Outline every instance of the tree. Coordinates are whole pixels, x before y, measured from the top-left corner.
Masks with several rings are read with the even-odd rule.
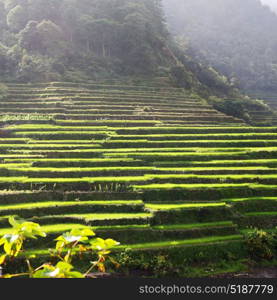
[[[163,0],[170,30],[179,39],[186,40],[190,50],[190,54],[197,60],[205,64],[211,65],[215,69],[229,78],[238,78],[239,88],[250,89],[273,89],[277,80],[276,74],[273,67],[277,60],[277,37],[275,33],[272,29],[277,27],[277,15],[271,11],[268,7],[263,6],[259,0],[211,0],[207,5],[207,0]]]
[[[7,23],[10,29],[14,32],[18,32],[25,27],[26,24],[28,20],[28,16],[27,11],[25,8],[20,5],[17,5],[17,6],[10,10],[7,16]]]
[[[0,34],[6,26],[6,14],[4,4],[3,2],[0,2]]]
[[[18,42],[20,46],[28,51],[32,52],[39,51],[42,47],[42,42],[37,29],[38,22],[34,21],[29,21],[25,28],[21,31],[20,31],[18,35],[19,39],[19,42]]]
[[[37,24],[36,28],[38,36],[38,38],[41,44],[40,52],[45,55],[56,56],[60,55],[64,46],[63,38],[63,34],[61,28],[50,20],[43,20],[43,21],[38,24]]]

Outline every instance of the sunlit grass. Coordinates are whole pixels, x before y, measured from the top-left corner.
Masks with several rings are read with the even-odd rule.
[[[166,210],[192,208],[198,208],[217,207],[222,207],[226,206],[226,203],[222,202],[218,203],[197,203],[179,204],[145,204],[145,206],[146,208],[154,211],[157,210]]]
[[[141,205],[144,203],[141,201],[134,201],[128,200],[130,201],[123,201],[117,200],[115,201],[58,201],[44,202],[26,203],[10,205],[0,205],[0,211],[10,210],[29,209],[41,208],[56,207],[77,206],[75,207],[82,206],[122,206],[129,205],[133,206],[137,205]]]

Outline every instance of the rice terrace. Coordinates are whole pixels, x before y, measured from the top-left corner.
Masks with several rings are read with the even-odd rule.
[[[15,215],[39,223],[50,237],[67,230],[90,225],[105,237],[111,237],[121,242],[120,249],[129,248],[130,254],[150,260],[169,256],[172,261],[185,269],[193,263],[203,264],[211,261],[243,259],[247,255],[243,245],[243,234],[249,226],[260,226],[268,230],[277,225],[276,193],[277,185],[277,127],[251,127],[241,120],[227,116],[215,110],[201,99],[193,97],[181,89],[111,84],[92,84],[50,83],[46,84],[10,84],[7,99],[1,103],[1,155],[0,176],[1,198],[0,214],[1,234],[9,232],[8,216]],[[32,242],[30,250],[43,255],[48,244]],[[151,267],[158,263],[153,261]]]
[[[28,277],[33,278],[103,278],[155,277],[204,278],[247,276],[257,268],[264,277],[277,277],[277,99],[276,37],[267,29],[277,27],[277,13],[260,1],[222,0],[89,0],[0,0],[0,278]],[[207,15],[202,16],[203,7],[207,7]],[[254,15],[249,19],[249,10]]]

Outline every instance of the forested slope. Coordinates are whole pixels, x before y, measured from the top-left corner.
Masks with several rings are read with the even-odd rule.
[[[167,16],[171,31],[183,42],[188,53],[192,54],[196,59],[209,64],[220,72],[227,76],[232,83],[242,88],[249,90],[277,90],[277,36],[274,28],[277,28],[277,15],[267,6],[262,5],[261,0],[163,0]]]
[[[160,65],[165,65],[171,60],[163,54],[167,33],[162,21],[160,7],[153,1],[104,1],[94,0],[90,1],[62,0],[52,0],[48,1],[40,0],[21,0],[7,1],[3,0],[1,4],[2,17],[1,28],[1,62],[5,61],[4,68],[7,73],[15,73],[19,78],[28,79],[45,71],[51,76],[62,75],[68,70],[82,70],[92,74],[108,71],[125,73],[134,72],[152,72]]]
[[[231,92],[232,88],[226,79],[213,70],[198,63],[182,51],[173,41],[167,29],[164,18],[161,0],[66,0],[0,0],[0,58],[1,80],[18,82],[60,80],[74,81],[91,80],[101,78],[113,78],[117,76],[161,76],[172,77],[178,85],[190,89],[199,90],[207,92],[211,89],[224,94]]]

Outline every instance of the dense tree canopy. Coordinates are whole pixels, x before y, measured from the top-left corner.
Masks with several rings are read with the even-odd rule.
[[[230,82],[210,67],[197,63],[174,42],[166,26],[162,4],[162,0],[4,0],[0,0],[0,79],[7,80],[27,81],[40,80],[83,80],[126,75],[169,76],[180,86],[206,93],[211,89],[221,93],[228,93],[232,88]]]
[[[62,74],[62,70],[72,71],[77,69],[85,71],[89,75],[104,72],[128,74],[133,73],[147,73],[156,72],[160,66],[167,66],[171,60],[163,53],[168,37],[168,33],[164,24],[160,2],[156,0],[42,0],[0,0],[0,61],[2,73],[9,72],[18,78],[27,79],[28,74],[24,71],[29,63],[37,66],[37,71],[45,69]]]
[[[259,0],[163,0],[171,31],[182,41],[188,52],[199,60],[209,64],[229,78],[234,83],[245,89],[270,89],[277,90],[277,37],[275,28],[277,28],[277,15],[266,6],[263,6]]]

